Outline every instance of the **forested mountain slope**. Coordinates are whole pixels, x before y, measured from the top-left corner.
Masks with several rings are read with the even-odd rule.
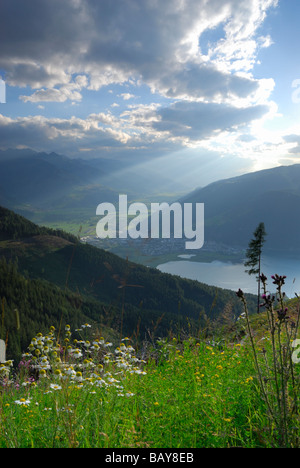
[[[18,349],[22,349],[28,336],[54,324],[71,322],[76,327],[80,326],[82,321],[91,320],[98,323],[100,328],[104,326],[126,335],[139,334],[141,339],[148,337],[154,332],[161,337],[169,332],[177,333],[181,330],[197,333],[201,327],[207,326],[207,319],[214,320],[227,310],[233,319],[241,313],[241,306],[234,292],[220,289],[197,282],[162,273],[157,270],[129,262],[103,250],[79,242],[76,237],[63,232],[59,232],[37,226],[9,210],[1,208],[0,235],[0,297],[3,306],[2,311],[3,322],[1,336],[4,340],[8,335],[8,343],[18,343]],[[19,331],[15,326],[15,309],[19,310],[20,324]],[[249,296],[250,302],[249,306],[255,308],[255,297]],[[14,353],[13,349],[9,348],[9,352]]]

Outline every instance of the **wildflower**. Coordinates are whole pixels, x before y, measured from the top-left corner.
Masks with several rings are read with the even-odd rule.
[[[0,367],[0,377],[8,377],[9,373],[9,370],[5,365],[1,364]]]
[[[62,387],[56,384],[50,384],[50,388],[57,391],[57,390],[61,390],[62,388]]]
[[[101,387],[106,385],[106,383],[101,377],[97,377],[95,383],[96,385]]]
[[[59,411],[69,413],[73,413],[73,410],[69,407],[63,407],[58,410]]]
[[[65,372],[66,375],[72,377],[70,378],[74,378],[76,375],[76,373],[74,369],[72,368],[74,367],[70,367],[66,369]]]
[[[30,403],[30,399],[27,399],[27,400],[23,398],[19,399],[21,400],[16,400],[15,403],[21,406],[28,406]]]
[[[83,362],[82,368],[83,367],[93,367],[95,366],[92,360],[90,359],[85,359]]]
[[[237,297],[242,298],[244,297],[244,294],[242,290],[240,288],[236,293]]]
[[[264,301],[264,303],[260,304],[260,307],[266,307],[264,306],[271,308],[275,300],[275,296],[273,295],[272,297],[269,293],[269,295],[264,294],[263,293],[262,298]]]
[[[72,351],[72,355],[73,355],[75,359],[78,359],[82,357],[83,356],[80,349],[76,348],[78,349],[76,349]]]
[[[286,283],[285,282],[286,276],[280,276],[277,274],[273,275],[270,277],[274,280],[273,283],[274,284],[278,286],[277,290],[278,289],[283,285]]]
[[[289,318],[286,314],[287,314],[288,308],[283,309],[285,310],[282,309],[278,310],[277,313],[278,319],[279,321],[283,321]]]
[[[110,384],[116,383],[120,382],[119,381],[112,377],[110,377],[109,376],[108,381]]]
[[[37,344],[37,348],[42,349],[43,349],[44,344],[42,339],[38,340]]]
[[[262,273],[260,276],[260,278],[262,282],[262,283],[266,283],[267,279],[267,277]]]

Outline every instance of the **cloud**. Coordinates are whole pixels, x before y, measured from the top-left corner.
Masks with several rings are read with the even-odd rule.
[[[135,98],[135,95],[128,93],[122,93],[120,96],[125,100],[129,100]]]
[[[222,132],[226,132],[235,130],[239,127],[247,125],[252,121],[261,118],[269,109],[265,106],[256,106],[238,109],[232,106],[223,104],[190,102],[186,101],[181,101],[167,108],[161,109],[158,113],[161,119],[153,125],[159,131],[166,131],[177,137],[186,137],[190,140],[196,140],[201,141]]]
[[[284,141],[285,141],[292,144],[292,146],[289,150],[289,153],[292,155],[296,156],[300,156],[300,134],[292,134],[284,136]]]
[[[116,125],[107,125],[114,122],[101,115],[91,115],[84,119],[73,117],[69,119],[47,118],[42,116],[10,118],[4,116],[0,114],[0,139],[2,148],[15,148],[21,146],[38,149],[39,151],[46,150],[59,150],[63,151],[68,155],[76,155],[81,148],[90,147],[95,151],[109,148],[122,148],[128,142],[129,136],[121,128],[117,128]]]
[[[119,116],[113,115],[110,111],[90,114],[85,118],[74,117],[68,118],[49,118],[42,116],[10,118],[0,115],[0,139],[2,147],[17,147],[21,145],[41,150],[57,148],[69,155],[75,155],[85,147],[95,152],[110,148],[116,152],[123,153],[130,150],[138,150],[142,152],[163,152],[174,150],[175,146],[183,147],[215,137],[223,132],[236,131],[256,119],[260,118],[266,111],[265,106],[255,106],[238,110],[232,106],[198,102],[180,101],[168,107],[161,107],[155,104],[147,105],[138,105],[126,110]]]
[[[39,91],[32,96],[32,101],[42,98],[62,102],[66,99],[74,99],[74,93],[67,94],[64,87],[71,84],[75,72],[90,77],[84,85],[94,90],[111,83],[122,83],[132,78],[141,80],[152,89],[169,97],[197,99],[212,99],[234,95],[244,97],[255,90],[260,84],[249,76],[240,77],[235,70],[249,70],[255,59],[259,45],[265,47],[268,42],[255,37],[268,9],[278,0],[251,0],[244,2],[237,0],[166,0],[162,1],[145,0],[100,0],[32,0],[28,2],[16,0],[2,0],[0,24],[0,41],[1,45],[0,68],[6,69],[6,81],[13,86],[29,86]],[[202,32],[224,23],[225,38],[217,42],[206,57],[201,52],[199,42]],[[52,92],[46,93],[47,88]]]
[[[260,27],[269,9],[277,4],[277,0],[186,0],[69,0],[1,0],[0,33],[0,69],[5,70],[5,80],[10,87],[27,88],[20,91],[20,106],[24,103],[64,102],[84,103],[85,91],[95,92],[112,84],[127,85],[121,91],[118,86],[114,99],[107,104],[115,114],[102,108],[103,112],[87,114],[86,109],[83,117],[59,118],[36,116],[10,118],[0,115],[0,139],[2,147],[28,146],[40,150],[54,150],[75,156],[81,150],[93,155],[102,151],[127,152],[134,151],[159,154],[219,137],[231,131],[239,138],[241,129],[269,113],[269,99],[274,86],[273,80],[255,79],[252,72],[259,50],[270,45],[273,40],[268,36],[262,36]],[[213,32],[218,28],[221,33],[202,47],[206,32]],[[147,104],[138,104],[144,88],[150,89],[153,99],[147,97]],[[114,102],[117,96],[123,98],[124,104]],[[139,101],[131,101],[137,95]]]
[[[62,86],[58,89],[54,88],[42,89],[36,91],[30,96],[21,95],[19,98],[25,102],[64,102],[68,100],[75,101],[81,101],[82,97],[79,91],[84,87],[86,87],[88,82],[87,77],[83,75],[80,75],[75,78],[75,81]]]

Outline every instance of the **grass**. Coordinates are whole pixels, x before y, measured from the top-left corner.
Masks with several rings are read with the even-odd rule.
[[[137,354],[126,339],[115,350],[86,325],[80,331],[75,331],[76,341],[68,328],[59,343],[53,329],[45,336],[40,335],[34,338],[16,371],[12,369],[10,361],[0,368],[2,385],[0,392],[0,448],[19,448],[96,448],[156,448],[273,447],[277,445],[275,430],[268,417],[266,405],[261,397],[250,348],[248,343],[233,345],[214,346],[202,340],[190,338],[183,341],[173,338],[158,340],[151,349],[143,346]],[[136,358],[136,354],[145,355],[146,359]]]

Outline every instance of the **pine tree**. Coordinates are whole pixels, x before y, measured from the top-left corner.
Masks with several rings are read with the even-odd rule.
[[[258,226],[254,232],[254,238],[250,242],[246,254],[247,259],[244,264],[245,267],[251,267],[245,271],[250,275],[257,275],[258,288],[257,301],[257,313],[259,313],[260,291],[261,262],[262,248],[265,241],[266,232],[265,230],[265,226],[262,221]]]

